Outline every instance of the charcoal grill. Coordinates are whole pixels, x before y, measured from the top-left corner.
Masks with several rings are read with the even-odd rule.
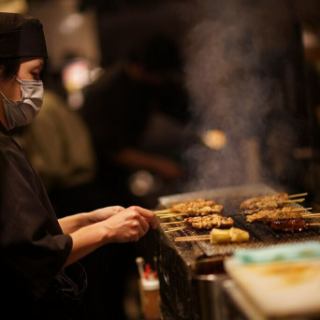
[[[239,205],[244,199],[255,196],[273,193],[277,191],[272,188],[263,184],[256,185],[248,185],[223,188],[166,196],[159,199],[160,206],[164,208],[168,207],[172,204],[177,202],[199,198],[212,199],[224,205],[224,211],[226,215],[232,216],[235,222],[235,226],[249,231],[250,235],[250,242],[239,244],[213,245],[207,241],[189,242],[183,242],[175,243],[174,238],[178,236],[203,234],[209,232],[197,231],[190,228],[171,233],[165,233],[166,227],[161,228],[160,233],[159,262],[159,276],[161,287],[162,309],[164,320],[190,320],[205,319],[201,304],[199,304],[199,284],[196,280],[203,279],[213,279],[214,283],[226,275],[221,271],[217,277],[214,268],[217,258],[223,260],[226,256],[230,255],[235,249],[249,247],[262,247],[275,243],[320,239],[318,231],[311,230],[295,233],[290,233],[276,232],[267,225],[257,222],[251,224],[246,222],[244,216],[239,213]],[[215,263],[212,264],[212,271],[208,268],[205,274],[198,275],[196,266],[204,259],[212,259]],[[216,287],[213,290],[215,298],[211,297],[206,297],[218,308],[213,308],[211,315],[224,314],[221,310],[217,310],[221,304],[218,297]],[[215,319],[220,318],[215,315]],[[221,315],[221,319],[225,317]],[[208,320],[210,315],[207,315]]]

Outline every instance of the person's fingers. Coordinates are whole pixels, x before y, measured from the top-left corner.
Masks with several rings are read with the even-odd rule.
[[[152,218],[154,215],[155,214],[151,211],[147,209],[143,208],[139,206],[132,206],[128,208],[130,208],[130,209],[138,211],[138,212],[146,218]]]
[[[149,224],[147,220],[141,215],[139,215],[138,218],[141,226],[143,230],[144,234],[149,230]]]
[[[151,211],[141,207],[137,206],[133,206],[129,207],[129,208],[136,211],[140,214],[145,218],[147,219],[147,220],[154,229],[158,227],[158,220],[156,219],[156,215]]]
[[[143,229],[138,220],[134,220],[132,221],[131,222],[131,229],[132,239],[135,241],[139,240],[143,235]]]
[[[117,213],[123,211],[125,208],[121,206],[116,205],[118,206],[113,206],[109,207],[113,212]]]
[[[128,210],[130,217],[130,219],[132,219],[134,227],[135,227],[138,229],[140,237],[144,235],[148,230],[149,228],[149,224],[146,218],[143,216],[136,210],[132,208],[130,208],[126,210]]]
[[[111,206],[109,207],[105,207],[92,211],[92,215],[95,220],[98,221],[99,221],[110,218],[112,216],[126,209],[121,206]]]

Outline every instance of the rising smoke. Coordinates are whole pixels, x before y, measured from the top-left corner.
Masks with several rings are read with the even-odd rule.
[[[293,13],[286,1],[266,0],[197,0],[197,5],[200,9],[187,37],[186,46],[186,78],[189,91],[191,95],[194,118],[193,130],[199,135],[209,129],[219,129],[225,132],[228,140],[226,147],[220,151],[211,150],[200,144],[191,146],[186,155],[192,174],[187,190],[197,190],[219,186],[234,185],[264,181],[268,171],[265,166],[269,156],[274,157],[274,151],[280,152],[284,150],[283,158],[274,161],[287,162],[296,139],[292,129],[288,122],[290,117],[287,113],[296,108],[295,75],[295,67],[296,51],[292,50],[300,45],[296,32]],[[277,125],[282,132],[275,129],[275,118],[285,113],[286,115],[283,125]],[[289,174],[280,171],[279,176]],[[289,88],[288,83],[293,84],[293,88]]]

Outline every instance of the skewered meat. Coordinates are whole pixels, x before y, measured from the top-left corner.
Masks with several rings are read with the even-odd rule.
[[[270,200],[266,200],[268,201],[258,201],[254,203],[253,203],[245,209],[242,208],[243,212],[247,215],[248,214],[252,214],[259,210],[266,209],[270,210],[273,209],[277,209],[283,207],[287,203],[283,201]]]
[[[223,210],[223,206],[219,204],[216,204],[216,202],[212,200],[197,199],[195,200],[194,200],[178,203],[174,205],[170,208],[172,212],[180,213],[184,213],[189,215],[192,216],[203,216],[211,214],[220,214]]]
[[[302,215],[307,211],[303,208],[295,207],[291,206],[287,206],[282,208],[273,210],[261,210],[253,214],[247,216],[246,221],[252,223],[250,222],[259,221],[267,221],[278,220],[289,219],[302,218]]]
[[[290,232],[299,232],[304,230],[308,228],[309,226],[309,224],[303,219],[296,218],[296,219],[277,220],[270,223],[270,227],[275,230],[279,231]]]
[[[230,227],[232,226],[234,222],[232,218],[230,217],[225,217],[220,215],[214,214],[210,215],[197,217],[190,217],[185,219],[185,222],[191,225],[193,228],[198,229],[211,229],[214,227],[219,227],[223,228]]]
[[[288,202],[289,198],[288,194],[286,193],[279,193],[265,196],[261,196],[250,198],[244,201],[240,204],[240,209],[244,211],[246,214],[250,214],[257,210],[264,209],[275,209],[283,207]]]
[[[269,224],[274,230],[277,230],[287,232],[298,232],[312,228],[318,228],[320,227],[320,223],[318,222],[308,222],[305,220],[301,218],[296,218],[298,219],[292,219],[273,221]]]
[[[284,193],[278,193],[270,195],[259,196],[250,198],[245,200],[240,204],[240,208],[242,209],[246,209],[249,208],[254,205],[258,202],[278,201],[280,201],[288,200],[288,194],[283,192]]]
[[[230,243],[245,242],[249,240],[249,234],[247,231],[237,228],[232,227],[232,228],[224,230],[214,228],[210,233],[210,242],[214,244],[225,243]]]

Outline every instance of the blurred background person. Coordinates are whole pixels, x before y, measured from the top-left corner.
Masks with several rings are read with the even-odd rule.
[[[148,128],[153,116],[160,113],[172,118],[179,123],[181,129],[188,119],[188,97],[182,81],[181,70],[181,60],[178,49],[172,40],[162,35],[157,35],[148,40],[143,47],[134,48],[126,61],[120,64],[110,73],[106,72],[90,86],[85,89],[84,96],[84,103],[79,112],[88,126],[96,153],[98,165],[98,178],[109,193],[115,195],[121,203],[125,204],[132,200],[143,201],[133,193],[130,184],[130,179],[135,171],[145,170],[172,183],[183,177],[184,170],[180,155],[180,146],[172,144],[163,149],[150,145],[146,146],[149,132]],[[170,139],[174,141],[175,137],[171,135]],[[156,202],[148,204],[154,206]]]

